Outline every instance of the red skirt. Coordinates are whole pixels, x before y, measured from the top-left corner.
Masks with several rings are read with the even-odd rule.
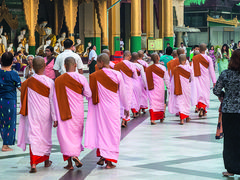
[[[150,120],[154,121],[155,120],[159,120],[164,119],[164,111],[159,111],[155,112],[154,113],[152,109],[149,110],[150,114]]]
[[[45,156],[39,156],[33,155],[30,147],[29,146],[30,154],[30,161],[31,167],[33,164],[37,164],[36,165],[43,162],[47,160],[49,160],[49,156],[43,155]]]
[[[180,113],[179,111],[180,119],[182,120],[188,118],[190,116]]]

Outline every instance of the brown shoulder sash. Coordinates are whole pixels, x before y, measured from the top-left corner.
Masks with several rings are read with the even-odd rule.
[[[98,71],[99,69],[96,63],[95,67],[95,71]]]
[[[21,92],[21,107],[20,114],[24,115],[22,116],[27,116],[28,114],[28,87],[32,89],[32,90],[45,97],[49,97],[50,92],[50,88],[45,85],[44,84],[33,77],[30,78],[22,83]]]
[[[190,72],[189,72],[178,66],[178,68],[177,66],[174,70],[174,94],[177,95],[182,95],[182,88],[180,79],[180,75],[187,79],[191,78],[190,77]]]
[[[114,70],[120,71],[120,70],[129,77],[133,77],[133,73],[131,69],[129,69],[129,68],[124,62],[120,62],[118,63],[114,66]]]
[[[194,56],[192,60],[194,68],[194,76],[196,77],[201,76],[200,64],[201,64],[206,68],[210,67],[209,66],[209,62],[200,54],[195,56]]]
[[[148,87],[149,90],[153,90],[154,89],[153,74],[151,73],[154,73],[159,76],[159,77],[164,78],[164,76],[165,72],[160,68],[158,67],[154,64],[152,65],[147,68],[146,69],[146,75]]]
[[[92,100],[94,105],[98,104],[99,102],[99,98],[97,82],[98,82],[102,85],[107,89],[115,93],[117,93],[118,89],[118,84],[113,81],[109,76],[107,76],[103,70],[100,70],[90,75],[89,79],[90,83],[90,87],[92,92]]]
[[[174,69],[179,65],[180,65],[179,59],[177,58],[173,60],[171,64],[170,71],[171,69],[171,73],[173,76],[174,72]]]
[[[65,73],[57,78],[55,81],[55,87],[58,104],[61,120],[65,121],[71,119],[72,117],[68,99],[66,88],[67,87],[75,92],[79,94],[82,94],[83,90],[83,85],[70,76],[69,74]]]

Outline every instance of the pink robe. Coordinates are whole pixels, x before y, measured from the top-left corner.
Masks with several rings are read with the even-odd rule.
[[[147,88],[145,88],[144,84],[143,84],[142,85],[142,91],[140,103],[140,108],[143,109],[147,109],[148,107],[148,101]],[[147,62],[143,60],[138,60],[138,64],[139,62],[145,69],[149,66]],[[143,83],[145,82],[142,81],[142,83]]]
[[[76,156],[78,157],[83,149],[82,142],[84,123],[84,107],[83,96],[90,98],[92,94],[88,83],[86,78],[82,75],[78,73],[74,72],[67,72],[70,76],[81,84],[83,85],[83,94],[79,94],[75,92],[67,87],[66,88],[68,99],[72,117],[73,118],[62,122],[61,118],[58,105],[59,104],[55,103],[55,106],[58,123],[57,131],[57,135],[59,142],[61,150],[61,153],[65,156],[71,157]]]
[[[52,140],[51,138],[53,121],[56,121],[56,117],[54,105],[54,81],[46,76],[44,75],[40,75],[34,74],[36,75],[32,76],[42,83],[50,88],[50,92],[49,97],[44,97],[28,87],[28,115],[24,116],[20,115],[18,135],[18,147],[22,148],[25,152],[26,148],[26,144],[30,144],[31,148],[32,154],[38,156],[45,156],[43,155],[49,156],[51,152],[52,144]]]
[[[112,61],[111,61],[110,60],[109,65],[113,70],[115,65]]]
[[[127,76],[124,72],[120,71],[122,75],[124,82],[124,83],[127,88],[127,93],[126,95],[128,100],[128,104],[126,108],[126,110],[130,110],[131,108],[131,104],[133,96],[133,81],[138,78],[138,76],[136,70],[136,69],[133,63],[127,60],[123,60],[123,62],[124,62],[126,66],[127,65],[129,69],[131,69],[133,73],[133,77],[131,77]],[[121,112],[120,110],[121,114],[121,118],[127,121],[130,121],[130,116],[126,117],[125,118],[124,112],[124,108],[121,104]]]
[[[200,54],[209,62],[209,66],[210,67],[206,68],[201,64],[200,65],[201,76],[197,77],[194,76],[192,84],[192,94],[193,98],[192,105],[197,105],[199,102],[202,103],[208,107],[206,108],[209,108],[210,98],[210,77],[213,83],[216,83],[216,79],[215,72],[213,67],[213,63],[212,59],[208,56],[204,54]],[[193,64],[192,62],[192,69],[194,69]]]
[[[147,89],[147,85],[145,72],[144,71],[143,66],[137,63],[133,63],[135,66],[136,70],[140,71],[140,76],[138,76],[138,78],[133,80],[133,94],[131,106],[132,111],[138,112],[140,109],[142,102],[142,89]],[[147,106],[147,105],[146,101],[144,105]]]
[[[175,114],[180,113],[185,115],[188,116],[190,115],[191,103],[191,83],[188,78],[187,80],[184,76],[183,78],[180,74],[180,78],[182,90],[182,95],[178,95],[178,96],[174,94],[174,88],[175,90],[174,81],[174,76],[172,77],[171,86],[171,91],[173,94],[172,99],[173,97],[173,104],[171,104],[171,106],[172,108],[170,113]],[[189,72],[190,72],[191,76],[190,74],[191,79],[193,79],[193,73],[192,69],[189,65],[185,64],[187,65],[180,65],[178,66],[185,70]]]
[[[149,90],[148,92],[149,96],[149,100],[150,108],[153,112],[160,112],[160,111],[164,112],[165,110],[165,101],[164,103],[165,95],[165,85],[166,83],[167,89],[169,89],[170,83],[168,72],[167,73],[166,67],[160,64],[155,64],[156,66],[165,72],[164,74],[164,78],[159,77],[159,76],[154,73],[151,74],[153,74],[153,78],[154,88],[153,90]],[[165,81],[165,84],[164,83]]]
[[[121,134],[120,117],[120,101],[122,106],[126,109],[129,105],[128,98],[127,94],[128,94],[124,81],[120,72],[110,69],[103,68],[102,70],[116,83],[117,83],[119,88],[117,94],[107,89],[97,81],[98,85],[99,104],[94,105],[91,98],[89,99],[88,110],[88,115],[86,124],[85,137],[85,148],[92,149],[99,148],[101,156],[105,158],[117,161],[119,154],[119,147]]]
[[[50,78],[54,80],[55,78],[55,73],[53,68],[54,64],[54,58],[45,68],[44,74]],[[47,61],[47,57],[44,57],[45,63],[47,63],[48,59]]]

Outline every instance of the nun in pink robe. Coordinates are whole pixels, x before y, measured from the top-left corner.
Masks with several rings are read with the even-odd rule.
[[[84,123],[84,95],[86,98],[90,98],[92,94],[88,83],[86,78],[82,75],[76,72],[68,72],[60,76],[56,79],[55,84],[55,88],[58,95],[58,91],[61,87],[60,83],[64,83],[65,89],[67,96],[67,102],[56,101],[59,102],[55,104],[57,119],[58,120],[57,135],[62,153],[65,161],[72,157],[78,157],[83,149],[82,142]],[[60,112],[59,104],[66,104],[69,103],[70,113],[71,117],[65,118]],[[75,88],[79,86],[78,90]],[[59,94],[61,99],[63,97]],[[68,86],[67,83],[71,83]],[[81,93],[78,92],[80,89]],[[62,107],[65,109],[67,108]]]
[[[160,64],[155,64],[148,67],[146,71],[147,75],[147,79],[149,86],[148,88],[150,88],[150,86],[149,82],[153,80],[153,89],[151,88],[152,90],[149,89],[148,92],[149,96],[150,112],[150,120],[153,121],[158,120],[162,120],[164,119],[165,103],[164,101],[165,97],[165,88],[164,81],[168,90],[169,88],[170,83],[169,80],[169,76],[165,66],[164,66]],[[150,78],[149,79],[148,73],[149,69],[153,67],[151,66],[157,66],[153,68],[156,68],[154,72],[154,70],[150,70],[152,74],[151,73],[152,77]],[[161,77],[160,78],[161,71],[163,76]]]
[[[214,71],[212,59],[204,53],[205,54],[200,54],[193,57],[193,60],[192,67],[194,75],[192,85],[192,93],[193,99],[192,103],[193,105],[197,105],[198,109],[203,109],[204,113],[206,113],[206,108],[209,108],[210,98],[210,77],[214,85],[216,82],[216,80],[215,71]],[[197,60],[197,61],[201,60],[202,58],[206,65],[207,64],[208,64],[208,68],[207,65],[204,66],[203,64],[199,63],[200,69],[200,77],[198,74],[196,77],[196,68],[198,71],[197,67],[194,67],[195,65],[194,61]]]
[[[190,116],[191,104],[191,79],[193,79],[193,74],[192,69],[189,64],[181,65],[181,63],[178,67],[178,68],[182,68],[186,72],[188,72],[190,76],[188,78],[184,77],[180,74],[180,84],[182,92],[182,93],[183,94],[179,95],[174,94],[175,90],[175,86],[174,75],[173,73],[172,82],[172,87],[173,97],[174,107],[172,104],[172,111],[171,113],[180,115],[180,119],[183,120],[189,117]]]
[[[148,107],[148,99],[147,88],[145,88],[144,83],[143,85],[144,81],[142,81],[142,85],[141,88],[142,86],[142,91],[140,103],[140,109],[147,109]],[[146,68],[149,66],[147,62],[143,60],[138,60],[137,62],[143,66],[144,70],[145,73]]]
[[[104,158],[104,160],[112,162],[117,163],[118,158],[119,154],[119,147],[121,134],[120,117],[120,103],[124,108],[125,110],[129,111],[129,103],[127,94],[128,94],[123,78],[120,72],[113,70],[109,68],[104,68],[90,75],[90,85],[92,92],[92,98],[89,99],[88,110],[88,115],[86,124],[85,137],[85,148],[92,149],[97,148],[97,156]]]
[[[131,106],[132,113],[138,113],[141,107],[143,99],[142,96],[142,89],[146,89],[147,87],[146,77],[143,66],[137,63],[133,63],[135,66],[136,70],[138,74],[138,78],[133,80],[133,94]],[[147,104],[145,102],[145,104],[147,108]]]
[[[123,78],[124,83],[127,88],[127,94],[126,94],[128,102],[127,105],[127,109],[131,109],[131,104],[133,96],[133,81],[137,79],[138,77],[136,69],[133,63],[128,60],[123,60],[123,61],[115,65],[114,69],[120,71],[121,74]],[[127,116],[127,118],[124,114],[124,107],[125,106],[121,105],[121,118],[125,121],[130,121],[130,116]],[[128,69],[123,68],[125,65]],[[130,73],[131,75],[131,76],[129,75]]]
[[[35,74],[33,77],[25,81],[23,84],[29,82],[27,86],[25,91],[27,100],[27,110],[26,108],[27,114],[23,112],[23,104],[21,104],[20,119],[19,123],[18,138],[18,147],[22,148],[25,152],[27,144],[31,145],[30,152],[31,164],[37,164],[49,159],[50,153],[51,153],[52,143],[51,134],[52,136],[52,129],[53,121],[57,121],[56,117],[54,105],[54,81],[46,76],[42,75]],[[49,92],[42,92],[38,87],[39,84],[43,84],[44,87],[48,88]],[[24,93],[22,88],[21,93]],[[44,93],[40,95],[39,93]],[[23,94],[20,95],[23,96]]]

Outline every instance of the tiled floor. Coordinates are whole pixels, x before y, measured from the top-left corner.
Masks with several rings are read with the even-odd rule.
[[[53,130],[53,150],[51,156],[53,162],[53,166],[45,169],[41,163],[38,167],[38,172],[35,174],[28,173],[30,167],[29,162],[29,157],[28,152],[24,152],[16,146],[13,146],[14,151],[5,153],[0,152],[0,179],[17,180],[15,179],[26,180],[48,180],[61,179],[65,180],[76,179],[82,179],[85,175],[87,180],[135,180],[148,179],[175,180],[179,179],[190,180],[232,179],[235,178],[226,178],[222,177],[221,173],[224,169],[222,157],[222,140],[214,140],[217,122],[219,102],[215,96],[211,94],[211,103],[207,118],[199,119],[196,114],[192,113],[192,121],[182,126],[179,125],[178,117],[176,117],[167,113],[165,122],[162,124],[158,123],[155,127],[150,125],[148,116],[139,118],[140,124],[134,129],[121,141],[119,161],[116,169],[108,170],[97,166],[93,160],[89,158],[95,155],[94,153],[88,154],[92,151],[86,149],[81,154],[80,159],[84,158],[85,166],[81,171],[81,169],[70,172],[63,169],[63,165],[67,164],[63,161],[56,135],[56,129]],[[94,165],[88,166],[88,158],[90,162]],[[87,108],[87,101],[84,106]],[[240,179],[237,175],[235,179]],[[138,119],[135,119],[136,124]],[[84,113],[86,117],[87,112]]]

